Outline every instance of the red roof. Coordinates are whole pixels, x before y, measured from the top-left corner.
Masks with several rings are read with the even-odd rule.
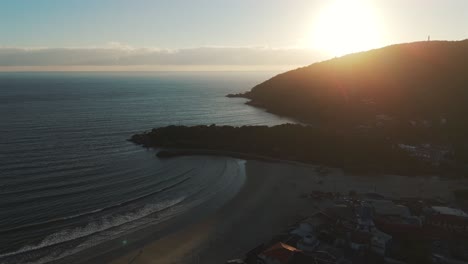
[[[280,242],[279,242],[264,251],[260,254],[270,259],[275,259],[279,261],[281,263],[288,263],[288,261],[292,258],[295,253],[295,252],[299,252],[302,251],[296,248]]]

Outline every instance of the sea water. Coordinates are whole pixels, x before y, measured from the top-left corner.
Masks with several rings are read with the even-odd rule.
[[[155,225],[194,209],[210,204],[212,209],[232,198],[242,185],[244,175],[242,162],[233,158],[210,157],[184,157],[167,160],[156,159],[154,150],[148,150],[126,141],[133,134],[168,125],[196,125],[200,124],[237,125],[273,125],[294,121],[275,116],[262,110],[245,105],[245,99],[225,98],[225,94],[242,92],[275,75],[270,72],[155,72],[149,73],[0,73],[0,263],[44,263],[63,258],[151,225]]]

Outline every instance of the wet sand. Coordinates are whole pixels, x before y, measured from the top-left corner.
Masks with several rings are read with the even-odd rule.
[[[377,192],[384,195],[395,197],[412,197],[416,196],[433,197],[439,197],[446,200],[452,199],[452,189],[468,187],[468,180],[449,180],[436,177],[412,177],[389,175],[368,175],[364,176],[344,174],[340,169],[325,169],[326,172],[319,172],[318,167],[256,161],[246,162],[247,181],[236,197],[215,213],[195,223],[157,240],[153,241],[110,262],[114,264],[185,263],[221,264],[230,259],[243,257],[245,253],[283,231],[290,225],[305,217],[314,213],[316,209],[317,202],[310,199],[301,198],[301,194],[309,193],[314,190],[348,193],[351,189],[360,192]]]

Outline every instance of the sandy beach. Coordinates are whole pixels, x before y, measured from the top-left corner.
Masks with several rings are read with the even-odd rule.
[[[260,161],[246,161],[247,181],[238,195],[227,204],[215,213],[172,234],[151,242],[140,248],[134,250],[110,262],[114,264],[185,263],[223,263],[227,260],[241,257],[248,251],[271,238],[299,220],[316,212],[317,202],[310,199],[301,198],[301,194],[309,193],[314,190],[348,193],[351,190],[362,192],[377,192],[381,194],[396,197],[412,197],[416,196],[431,197],[437,197],[447,200],[453,199],[451,190],[468,186],[468,181],[464,179],[452,180],[435,177],[412,177],[389,175],[349,175],[338,169],[329,169],[320,170],[315,166],[297,165],[282,163],[271,163]]]

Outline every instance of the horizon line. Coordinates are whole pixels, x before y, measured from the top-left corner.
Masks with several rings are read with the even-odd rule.
[[[72,65],[68,66],[0,66],[0,72],[6,73],[23,72],[224,72],[230,71],[233,72],[240,72],[283,71],[290,70],[305,66],[306,65],[140,65],[118,66],[104,66],[82,65],[77,66]]]

